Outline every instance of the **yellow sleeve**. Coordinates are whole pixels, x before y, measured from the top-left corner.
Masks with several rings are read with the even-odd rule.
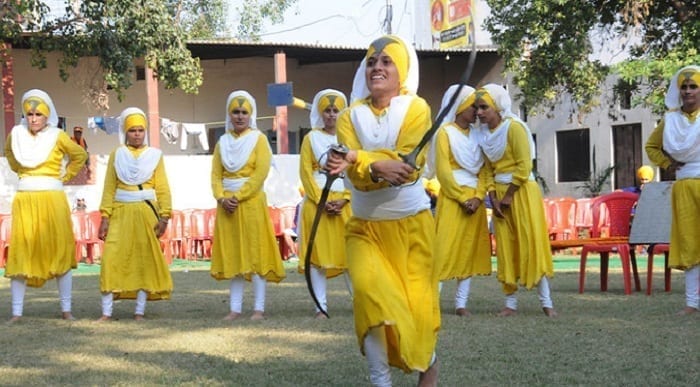
[[[211,184],[213,196],[217,200],[224,198],[223,181],[223,172],[224,168],[221,160],[219,143],[217,142],[214,150],[212,159],[211,176]]]
[[[270,171],[272,156],[271,150],[265,135],[260,134],[255,147],[247,163],[242,169],[245,170],[250,170],[249,174],[249,178],[243,185],[240,190],[236,192],[233,196],[240,201],[244,201],[249,199],[262,190],[264,182]]]
[[[100,206],[100,210],[102,217],[111,217],[112,213],[117,184],[117,179],[116,170],[114,166],[115,150],[110,154],[105,175],[102,197]]]
[[[448,135],[444,127],[438,130],[436,137],[436,161],[436,176],[440,184],[440,195],[447,197],[462,203],[469,199],[466,193],[456,181],[453,174],[456,162],[453,157]]]
[[[353,165],[349,166],[346,172],[348,177],[358,190],[367,191],[390,186],[387,182],[374,183],[371,179],[369,172],[369,167],[373,162],[383,160],[401,160],[400,154],[409,154],[420,141],[422,137],[431,126],[430,107],[421,97],[415,97],[408,110],[400,129],[395,150],[381,149],[370,151],[363,150],[350,117],[352,107],[343,111],[339,117],[336,125],[339,142],[345,145],[352,150],[357,150],[357,160]],[[419,166],[424,165],[427,146],[419,154],[416,161]],[[415,170],[411,177],[412,180],[418,180],[420,172]],[[360,101],[355,106],[368,102]]]
[[[655,164],[664,169],[668,168],[672,161],[663,150],[663,140],[664,120],[662,119],[650,135],[645,145],[645,150],[650,161]]]
[[[484,163],[478,173],[478,180],[476,193],[476,197],[483,201],[488,189],[489,185],[493,180],[492,172],[490,172],[486,166],[487,161],[484,155]]]
[[[11,135],[7,135],[9,136],[6,138],[5,147],[5,156],[12,171],[16,173],[18,173],[20,166],[20,164],[19,164],[14,156],[12,149],[12,142]]]
[[[485,189],[487,194],[491,191],[495,190],[494,171],[494,167],[491,161],[486,156],[482,150],[482,154],[484,158],[484,164],[479,173],[480,181],[483,175],[485,182]]]
[[[520,186],[528,181],[532,170],[532,156],[530,153],[530,145],[528,137],[528,133],[524,127],[518,122],[512,121],[510,125],[508,136],[508,142],[511,147],[513,159],[515,167],[511,174],[513,178],[512,183],[515,185]]]
[[[88,157],[87,152],[79,145],[72,141],[68,135],[63,132],[60,132],[57,139],[57,145],[60,150],[69,157],[69,162],[66,166],[66,171],[62,179],[64,183],[75,177],[85,165]]]
[[[315,158],[311,145],[311,141],[310,139],[311,133],[309,133],[304,138],[300,152],[300,177],[306,198],[317,204],[321,194],[321,190],[318,186],[313,175],[314,171],[318,170],[319,166]]]
[[[163,155],[160,160],[154,172],[153,181],[157,201],[159,209],[159,216],[170,218],[172,211],[172,199],[165,167]]]

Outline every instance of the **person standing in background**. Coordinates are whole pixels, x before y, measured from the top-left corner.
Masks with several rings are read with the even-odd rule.
[[[144,319],[147,300],[169,300],[173,287],[172,279],[158,239],[165,233],[171,214],[171,196],[162,151],[148,145],[148,125],[146,115],[141,109],[131,107],[124,110],[120,116],[120,146],[110,154],[105,179],[100,209],[102,216],[98,237],[105,241],[100,274],[100,289],[102,296],[102,315],[98,321],[111,321],[114,299],[136,299],[134,319],[139,321]]]
[[[650,160],[662,168],[676,173],[676,180],[673,184],[671,201],[672,213],[671,234],[669,248],[669,267],[685,271],[685,292],[686,300],[685,307],[677,314],[682,315],[696,314],[700,306],[700,220],[698,216],[700,209],[700,66],[692,65],[682,68],[672,77],[665,98],[665,103],[668,110],[647,141],[645,149]]]
[[[436,234],[442,243],[435,243],[435,257],[438,273],[438,278],[442,281],[456,279],[458,283],[455,298],[455,315],[466,317],[470,315],[467,306],[470,290],[471,280],[474,275],[491,275],[491,254],[490,239],[486,211],[486,206],[482,205],[491,176],[483,170],[484,160],[480,144],[480,129],[472,126],[476,121],[476,112],[473,106],[475,99],[475,90],[468,86],[463,86],[451,110],[446,114],[441,127],[435,135],[435,156],[436,174],[441,186],[441,193],[437,205]],[[441,110],[445,108],[460,85],[451,85],[443,97]]]
[[[304,273],[304,258],[309,247],[309,236],[322,190],[326,181],[327,175],[321,172],[325,164],[327,153],[332,145],[337,144],[336,127],[337,116],[347,105],[346,97],[338,90],[326,89],[317,93],[313,101],[310,116],[312,130],[304,137],[300,154],[300,176],[305,194],[301,212],[301,234],[300,253],[302,257],[299,261],[298,272]],[[323,309],[327,311],[326,280],[344,274],[348,282],[344,233],[346,221],[351,217],[350,200],[350,191],[346,189],[342,179],[336,179],[333,184],[318,225],[318,229],[312,249],[310,276],[314,291]],[[322,319],[327,317],[316,307],[316,318]]]
[[[65,132],[58,128],[58,115],[50,96],[42,90],[32,89],[23,94],[21,102],[23,117],[20,123],[13,128],[5,143],[5,153],[10,167],[19,177],[17,191],[12,204],[12,232],[9,253],[4,276],[11,279],[12,311],[11,323],[22,318],[26,286],[42,288],[47,280],[57,278],[62,317],[66,320],[73,320],[72,309],[72,269],[77,267],[75,256],[75,241],[71,218],[71,210],[62,184],[74,177],[86,162],[87,154],[83,148],[73,142]],[[63,163],[67,157],[64,173]]]
[[[217,202],[210,273],[215,280],[230,280],[230,294],[229,313],[224,319],[232,322],[241,316],[245,281],[253,282],[254,304],[251,320],[262,320],[266,318],[264,312],[267,281],[280,282],[286,275],[275,237],[267,206],[267,201],[263,186],[272,162],[272,152],[266,136],[258,130],[256,120],[257,112],[255,99],[246,91],[239,90],[231,93],[226,102],[226,133],[217,141],[212,160],[211,182],[213,195]]]
[[[511,112],[512,101],[506,90],[501,86],[494,84],[488,84],[477,90],[475,106],[478,118],[486,131],[481,142],[485,157],[485,168],[492,176],[493,181],[488,190],[493,209],[493,219],[497,250],[497,275],[506,296],[505,306],[498,315],[502,317],[517,315],[517,291],[520,284],[527,289],[538,288],[538,295],[544,314],[549,317],[557,317],[551,297],[549,280],[553,275],[553,264],[541,189],[535,180],[532,170],[535,153],[534,141],[528,127]]]

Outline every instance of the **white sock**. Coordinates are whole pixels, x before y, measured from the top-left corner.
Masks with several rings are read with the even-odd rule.
[[[371,328],[364,340],[364,350],[368,365],[370,376],[370,383],[374,386],[391,387],[392,384],[387,352],[386,337],[384,326]]]
[[[700,265],[697,265],[685,271],[686,298],[686,306],[691,308],[700,309]]]
[[[471,277],[470,278],[464,279],[459,281],[458,284],[455,297],[455,309],[466,308],[469,296],[470,291]]]
[[[241,313],[242,309],[243,295],[244,290],[245,280],[242,276],[238,276],[231,279],[230,286],[230,311],[236,313]]]
[[[102,293],[101,299],[102,311],[102,315],[105,316],[110,317],[112,316],[113,308],[113,294],[112,292],[108,292],[106,293]]]
[[[70,270],[63,275],[58,277],[57,278],[57,283],[59,294],[60,303],[62,312],[66,313],[71,312],[71,306],[72,300],[71,296],[72,290],[72,271]]]
[[[17,279],[13,278],[11,281],[12,310],[12,317],[21,317],[23,313],[23,305],[24,297],[26,290],[26,279]]]
[[[264,312],[265,308],[266,286],[267,282],[265,278],[261,277],[257,274],[253,274],[252,278],[254,294],[254,311]]]
[[[137,293],[136,301],[136,305],[134,314],[143,316],[145,313],[146,304],[147,300],[147,292],[143,290],[139,290]]]
[[[441,294],[441,292],[443,288],[443,283],[444,282],[440,281],[438,283],[438,294]]]
[[[547,276],[543,276],[540,281],[538,285],[538,295],[542,308],[553,308],[553,304],[550,293],[550,288]]]
[[[314,266],[312,266],[310,270],[310,276],[312,285],[317,298],[322,308],[327,311],[327,285],[326,274],[325,269],[321,269]],[[314,305],[316,312],[320,312],[320,309]]]
[[[517,291],[509,295],[506,295],[505,300],[505,307],[513,310],[517,310],[518,303],[516,293],[517,295]]]

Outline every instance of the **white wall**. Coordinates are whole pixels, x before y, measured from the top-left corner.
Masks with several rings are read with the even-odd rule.
[[[212,195],[210,175],[212,157],[208,155],[179,155],[177,156],[165,156],[165,165],[172,196],[173,208],[179,210],[191,208],[215,208],[216,203]],[[273,166],[265,183],[265,190],[269,205],[278,207],[295,206],[301,199],[298,188],[300,184],[299,173],[299,155],[273,155]],[[82,191],[85,196],[88,211],[98,210],[102,195],[105,174],[108,160],[108,156],[98,156],[96,170],[96,184],[80,186],[65,186],[66,197],[72,208],[75,201],[75,196],[78,191]],[[1,157],[0,162],[0,213],[6,214],[11,212],[12,200],[16,191],[18,177],[10,170],[6,157]]]

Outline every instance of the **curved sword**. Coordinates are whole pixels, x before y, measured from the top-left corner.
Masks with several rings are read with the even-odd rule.
[[[447,105],[444,109],[441,110],[430,128],[424,135],[421,140],[411,152],[405,155],[399,153],[399,155],[404,162],[415,169],[419,169],[416,165],[417,156],[428,143],[439,128],[441,122],[456,102],[457,98],[463,87],[468,82],[474,67],[477,53],[475,32],[472,25],[471,33],[472,35],[472,42],[470,51],[470,55],[467,66],[465,70],[460,77],[458,87],[455,92],[451,97]]]

